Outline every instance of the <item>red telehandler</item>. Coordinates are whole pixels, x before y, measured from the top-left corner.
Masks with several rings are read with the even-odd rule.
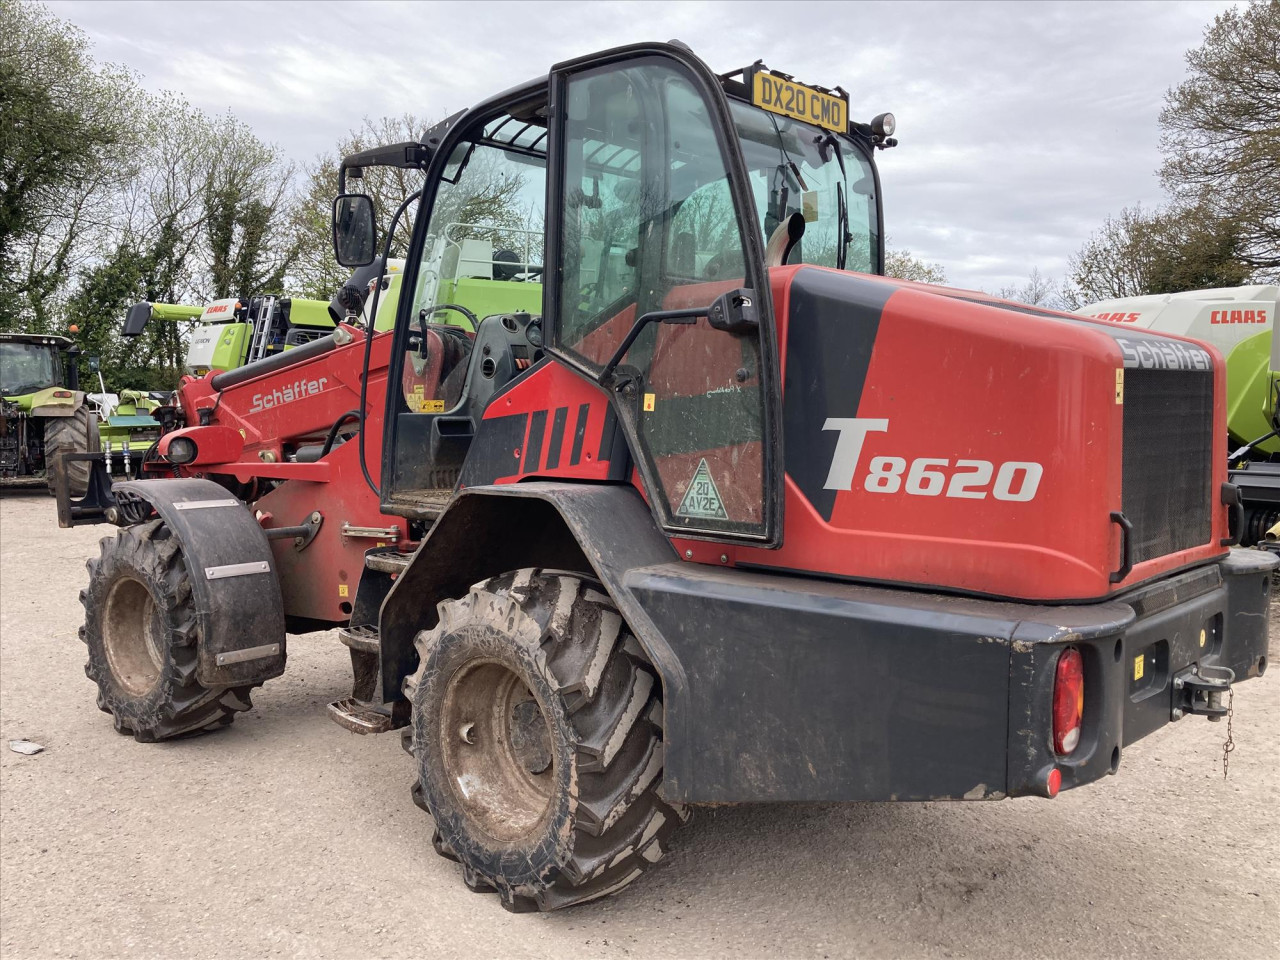
[[[108,485],[99,469],[84,501],[59,500],[64,524],[105,519],[123,528],[90,566],[84,634],[101,707],[140,741],[217,728],[249,705],[249,690],[284,671],[287,633],[337,626],[353,654],[354,695],[329,707],[336,721],[361,734],[401,729],[415,766],[413,799],[434,818],[436,852],[459,861],[470,888],[496,891],[508,909],[554,909],[616,892],[658,860],[692,804],[764,801],[973,800],[1056,793],[1118,771],[1125,746],[1190,713],[1220,719],[1233,684],[1265,672],[1271,555],[1236,548],[1241,508],[1225,472],[1224,361],[1212,347],[967,293],[884,278],[876,149],[893,145],[891,117],[853,122],[844,91],[801,84],[760,64],[719,77],[680,43],[625,46],[564,63],[437,126],[422,141],[346,158],[333,213],[337,259],[353,267],[376,260],[373,203],[345,183],[377,163],[425,171],[393,332],[368,339],[358,323],[342,323],[332,336],[239,369],[184,383],[171,427],[147,462],[152,479]],[[441,321],[468,308],[466,292],[500,285],[519,310],[479,317],[473,333]],[[526,242],[518,259],[505,256],[517,223]],[[530,245],[527,210],[546,221]]]

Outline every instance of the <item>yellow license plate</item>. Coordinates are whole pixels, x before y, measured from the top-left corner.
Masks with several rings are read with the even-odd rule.
[[[845,133],[848,127],[848,105],[845,99],[763,72],[755,72],[752,83],[752,102],[763,109],[838,132]]]

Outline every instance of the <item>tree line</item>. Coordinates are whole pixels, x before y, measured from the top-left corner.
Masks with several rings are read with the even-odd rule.
[[[329,214],[340,156],[378,144],[421,138],[431,122],[411,115],[365,122],[310,165],[299,167],[230,113],[210,116],[174,93],[148,94],[131,71],[95,61],[87,35],[35,2],[0,1],[0,331],[65,332],[75,323],[85,356],[100,355],[108,387],[170,388],[177,382],[186,349],[176,324],[155,323],[135,342],[117,335],[126,309],[136,301],[201,303],[221,297],[279,293],[327,299],[348,274],[331,257]],[[1159,172],[1168,200],[1159,209],[1127,208],[1108,218],[1071,258],[1069,275],[1059,281],[1033,272],[1025,283],[993,292],[1010,299],[1070,309],[1100,299],[1278,279],[1280,269],[1280,0],[1254,0],[1216,16],[1198,47],[1187,53],[1187,78],[1167,93],[1160,120],[1164,161]],[[418,185],[408,171],[372,169],[363,184],[386,218]],[[947,281],[942,267],[896,249],[885,264],[889,275],[935,283]],[[519,184],[493,184],[510,202]]]

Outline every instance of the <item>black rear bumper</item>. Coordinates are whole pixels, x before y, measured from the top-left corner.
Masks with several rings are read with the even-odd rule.
[[[630,570],[624,582],[675,656],[663,671],[666,713],[665,790],[671,801],[701,802],[977,799],[1045,793],[1049,770],[1058,769],[1063,789],[1087,783],[1118,769],[1123,748],[1187,712],[1205,712],[1203,685],[1184,680],[1231,670],[1235,682],[1262,674],[1266,667],[1270,574],[1280,561],[1257,550],[1233,550],[1223,561],[1155,582],[1107,603],[1057,607],[994,602],[671,563]],[[1055,755],[1051,740],[1051,708],[1056,660],[1068,645],[1081,650],[1085,673],[1085,711],[1081,742],[1068,758]]]

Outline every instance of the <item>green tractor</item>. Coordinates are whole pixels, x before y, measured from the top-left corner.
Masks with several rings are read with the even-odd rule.
[[[0,333],[0,480],[44,479],[52,493],[56,488],[58,474],[64,469],[62,453],[99,452],[100,444],[98,419],[79,386],[76,359],[80,351],[75,342],[64,336],[40,334]],[[89,481],[89,463],[73,462],[65,466],[69,488],[73,494],[84,495]]]

